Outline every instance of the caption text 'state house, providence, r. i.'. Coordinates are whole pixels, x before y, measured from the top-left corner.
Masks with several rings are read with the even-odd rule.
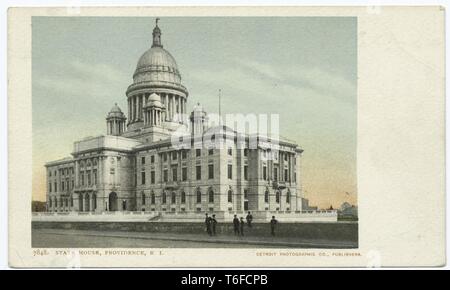
[[[128,116],[115,104],[106,117],[107,132],[105,136],[91,137],[75,142],[72,157],[46,163],[47,189],[47,211],[52,212],[83,212],[102,213],[116,211],[132,211],[166,213],[187,213],[224,212],[229,214],[249,210],[253,212],[297,212],[302,210],[302,196],[300,177],[300,161],[302,150],[295,144],[286,140],[264,137],[258,134],[242,134],[228,126],[210,124],[207,114],[198,103],[191,112],[187,113],[188,90],[181,83],[181,76],[174,58],[162,45],[160,29],[157,22],[153,32],[153,44],[140,58],[133,76],[133,83],[127,88]]]

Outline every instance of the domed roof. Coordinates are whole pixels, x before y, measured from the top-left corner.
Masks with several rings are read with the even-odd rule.
[[[173,72],[178,74],[178,67],[174,58],[168,51],[163,48],[159,46],[154,46],[145,52],[140,58],[137,64],[136,73],[140,71],[140,70],[144,70],[148,68],[152,68],[165,71]]]
[[[149,97],[148,101],[161,101],[160,96],[158,94],[154,93],[152,93]]]
[[[116,102],[115,105],[111,108],[110,113],[122,113],[121,109],[120,108],[117,104]]]
[[[200,104],[201,103],[197,103],[197,105],[194,105],[193,110],[190,115],[190,117],[191,119],[202,118],[206,117],[207,113],[206,112]]]
[[[126,95],[134,94],[135,91],[148,90],[159,92],[162,90],[174,90],[184,97],[188,97],[188,92],[181,82],[181,75],[174,57],[163,47],[161,40],[161,30],[158,26],[158,17],[156,20],[156,25],[152,31],[153,41],[151,47],[142,54],[137,63],[135,71],[133,75],[133,82],[127,89]]]
[[[113,106],[108,114],[107,118],[111,118],[115,117],[120,118],[125,118],[125,116],[119,106],[118,106],[116,102],[114,106]]]
[[[133,78],[135,84],[147,82],[172,84],[176,86],[181,86],[181,76],[178,69],[178,66],[174,58],[163,46],[161,42],[161,31],[157,24],[156,25],[152,33],[153,37],[153,42],[151,48],[149,49],[139,58]]]
[[[161,99],[159,95],[155,93],[152,93],[149,97],[145,105],[145,107],[160,107],[160,108],[164,107],[164,106],[161,101]]]

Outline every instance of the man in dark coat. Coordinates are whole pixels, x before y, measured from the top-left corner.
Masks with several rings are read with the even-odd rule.
[[[211,236],[212,235],[211,226],[211,219],[208,215],[208,213],[206,213],[205,222],[206,230],[208,234],[209,235]]]
[[[245,224],[244,219],[242,216],[240,219],[240,235],[243,236],[244,236],[244,226]]]
[[[271,235],[274,236],[275,236],[275,228],[278,222],[275,218],[275,216],[272,216],[272,218],[270,222],[271,231]]]
[[[234,233],[235,235],[239,235],[239,229],[240,223],[238,217],[237,219],[237,215],[234,215],[233,223],[234,229]]]
[[[249,210],[248,213],[246,217],[248,227],[252,228],[250,227],[252,227],[252,222],[253,218]]]
[[[216,229],[217,221],[215,217],[215,214],[213,214],[211,219],[210,222],[212,230],[212,235],[216,236],[214,235],[216,235]]]

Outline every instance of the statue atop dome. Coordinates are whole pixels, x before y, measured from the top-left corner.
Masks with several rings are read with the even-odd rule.
[[[158,26],[158,21],[161,19],[157,18],[156,19],[156,24],[152,34],[153,36],[153,40],[152,47],[163,47],[161,43],[161,31],[159,27]]]

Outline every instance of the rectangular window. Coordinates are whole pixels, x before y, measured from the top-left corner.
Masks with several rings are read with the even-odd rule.
[[[87,173],[88,182],[87,180],[89,186],[90,184],[91,186],[91,175],[89,170]]]
[[[55,181],[54,184],[54,191],[57,192],[58,191],[57,187],[57,183]]]
[[[53,184],[49,183],[49,192],[52,192],[52,185]]]
[[[228,148],[228,155],[232,156],[232,148]]]
[[[81,173],[81,184],[83,187],[85,183],[84,180],[84,175],[85,174]],[[56,189],[56,186],[55,187]]]
[[[151,184],[155,184],[155,171],[151,171]]]
[[[196,166],[196,178],[197,180],[201,180],[201,166]]]
[[[141,174],[141,184],[144,185],[145,185],[146,180],[144,179],[146,178],[145,171],[142,171]]]
[[[172,160],[177,160],[177,152],[172,152]]]
[[[97,172],[95,169],[93,172],[94,185],[98,184],[97,183]]]
[[[165,153],[163,153],[163,161],[166,162],[167,160],[167,154]]]
[[[74,186],[74,180],[72,180],[71,184],[72,182],[72,186],[71,186],[73,190]]]
[[[228,166],[228,179],[232,179],[232,166],[230,163]]]
[[[288,181],[288,169],[285,169],[284,172],[284,181]]]
[[[187,157],[187,151],[183,150],[181,154],[182,154],[182,159],[186,159]]]
[[[210,179],[214,179],[214,166],[213,164],[209,164],[208,167],[208,178]]]
[[[213,155],[214,151],[213,149],[209,149],[208,151],[208,155]]]
[[[152,165],[155,161],[155,156],[153,155],[152,154],[150,158],[151,160]]]
[[[278,181],[278,168],[274,168],[274,181]]]
[[[177,168],[173,168],[172,171],[172,179],[173,181],[177,181]]]
[[[287,161],[288,159],[288,155],[286,153],[282,155],[284,155],[284,161]]]
[[[244,157],[247,157],[248,155],[248,149],[244,149]]]
[[[63,182],[61,182],[61,191],[64,191],[64,187],[65,183]]]
[[[201,149],[196,149],[196,157],[200,157],[201,155]]]
[[[145,157],[141,157],[141,164],[144,165],[145,163]]]
[[[168,169],[164,170],[163,174],[163,178],[164,182],[168,182],[168,170],[166,170]]]
[[[267,180],[267,167],[265,166],[263,166],[263,180]]]
[[[248,180],[248,166],[244,166],[244,180]]]
[[[183,167],[185,168],[182,168],[182,181],[187,181],[187,167]]]

